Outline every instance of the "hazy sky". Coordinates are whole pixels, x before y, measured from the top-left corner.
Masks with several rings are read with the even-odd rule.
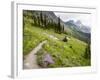
[[[75,21],[80,20],[82,23],[83,24],[87,26],[91,27],[91,14],[87,14],[73,13],[64,13],[54,12],[56,16],[60,17],[60,18],[65,22],[69,20],[74,20]]]

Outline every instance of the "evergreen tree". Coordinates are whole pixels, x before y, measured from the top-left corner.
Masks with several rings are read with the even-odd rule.
[[[33,24],[36,25],[36,18],[33,14],[32,18],[34,22]]]
[[[41,10],[40,14],[41,26],[43,26],[43,17],[42,12]]]
[[[51,19],[50,25],[52,28],[53,24],[53,19]]]
[[[47,19],[45,14],[44,17],[44,27],[47,28]]]
[[[49,19],[47,24],[48,30],[50,26],[50,21]]]
[[[58,33],[61,33],[61,28],[60,17],[58,17],[58,30],[57,28]]]
[[[56,33],[57,31],[57,25],[58,24],[54,23],[54,29]]]
[[[62,31],[64,34],[64,24],[62,27]]]
[[[38,25],[40,28],[40,19],[38,15],[37,19],[38,17]]]
[[[34,22],[35,20],[35,25],[38,26],[38,17],[36,15]]]
[[[91,57],[91,55],[90,44],[88,44],[85,50],[85,52],[84,56],[86,59],[90,59]]]

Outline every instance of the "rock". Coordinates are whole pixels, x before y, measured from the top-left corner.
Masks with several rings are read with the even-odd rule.
[[[66,35],[63,40],[65,42],[69,41],[68,40]]]
[[[48,62],[50,64],[54,64],[54,62],[51,56],[49,55],[51,54],[46,54],[44,57],[44,62]]]
[[[43,67],[46,67],[50,64],[54,64],[54,62],[50,54],[46,54],[44,57],[43,62]]]

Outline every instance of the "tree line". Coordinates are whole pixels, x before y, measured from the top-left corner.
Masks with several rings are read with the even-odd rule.
[[[51,18],[47,15],[49,14],[45,14],[41,11],[26,11],[24,12],[24,16],[28,18],[34,20],[31,22],[32,26],[36,26],[46,29],[51,29],[49,28],[55,29],[53,30],[57,33],[63,33],[64,31],[64,25],[61,25],[61,21],[60,17],[57,17],[57,21],[56,22]],[[37,14],[35,13],[37,12]]]

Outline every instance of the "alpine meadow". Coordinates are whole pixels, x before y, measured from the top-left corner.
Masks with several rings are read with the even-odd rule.
[[[83,18],[84,20],[83,16],[88,16],[89,14],[70,13],[64,12],[45,11],[29,10],[23,10],[23,69],[32,69],[49,68],[53,68],[72,67],[80,67],[91,66],[91,26],[88,25],[89,21],[89,20],[84,21]],[[86,21],[86,25],[85,23]]]

